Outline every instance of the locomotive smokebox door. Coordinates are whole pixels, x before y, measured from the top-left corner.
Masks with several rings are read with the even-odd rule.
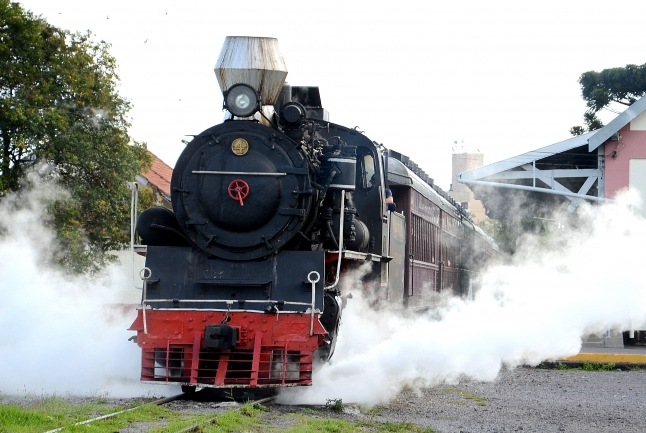
[[[235,348],[238,333],[237,329],[225,324],[220,324],[218,325],[208,325],[205,327],[204,340],[204,346],[206,349],[227,350]]]

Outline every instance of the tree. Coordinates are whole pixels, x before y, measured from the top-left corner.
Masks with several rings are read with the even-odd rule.
[[[37,164],[48,164],[51,175],[70,192],[71,199],[57,202],[51,206],[52,224],[56,230],[62,246],[54,258],[69,269],[84,270],[104,263],[107,251],[122,247],[129,238],[130,193],[127,182],[132,181],[151,161],[142,143],[131,143],[126,115],[131,106],[117,92],[116,60],[108,53],[109,44],[91,42],[91,33],[81,34],[59,29],[8,0],[0,0],[0,195],[20,189],[20,180],[28,169]]]
[[[578,80],[582,90],[582,96],[588,107],[584,115],[584,122],[587,127],[577,126],[570,129],[571,135],[580,135],[586,132],[598,129],[604,126],[597,116],[598,112],[614,103],[622,104],[627,106],[631,105],[646,93],[646,64],[642,65],[629,64],[624,67],[605,69],[600,72],[592,71],[584,72]]]

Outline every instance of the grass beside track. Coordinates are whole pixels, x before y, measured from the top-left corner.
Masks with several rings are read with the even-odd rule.
[[[13,404],[0,404],[0,433],[40,433],[63,427],[65,433],[82,432],[100,433],[114,432],[129,424],[168,416],[171,412],[157,405],[150,405],[135,411],[125,412],[115,417],[102,420],[97,423],[74,426],[82,421],[130,408],[128,407],[115,407],[109,404],[103,399],[98,399],[94,402],[81,404],[72,404],[60,397],[48,397],[32,402],[25,406]]]
[[[48,397],[25,406],[13,404],[0,404],[0,433],[42,433],[63,427],[62,433],[111,433],[126,432],[133,428],[150,433],[168,433],[182,431],[189,431],[193,433],[274,432],[302,433],[325,432],[345,433],[356,432],[397,433],[411,432],[416,433],[434,433],[433,429],[417,426],[413,424],[371,421],[369,416],[366,420],[356,421],[349,421],[340,417],[338,412],[326,407],[316,411],[311,409],[269,416],[265,407],[251,402],[219,414],[189,415],[173,411],[157,405],[147,405],[137,410],[123,412],[117,416],[82,425],[74,425],[85,420],[120,411],[130,407],[115,407],[103,399],[99,399],[95,402],[80,405],[67,402],[62,398]]]
[[[544,362],[538,365],[537,368],[565,370],[601,371],[623,370],[625,371],[636,370],[642,370],[646,367],[644,364],[624,363],[605,363],[587,362],[565,361],[558,361],[554,362]]]

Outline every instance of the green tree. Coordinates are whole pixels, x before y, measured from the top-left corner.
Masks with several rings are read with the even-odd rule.
[[[106,252],[123,246],[129,238],[130,191],[127,183],[150,164],[150,157],[141,143],[131,143],[126,115],[131,106],[117,92],[116,60],[108,53],[109,44],[92,42],[90,33],[74,33],[54,27],[10,0],[0,0],[0,195],[19,189],[26,170],[37,164],[47,164],[51,176],[62,184],[70,193],[71,199],[56,202],[51,207],[52,222],[62,243],[54,259],[70,270],[86,270],[103,264],[108,257]]]
[[[623,67],[605,69],[600,72],[592,71],[584,72],[578,80],[582,90],[582,96],[588,107],[584,115],[584,126],[576,126],[570,129],[571,135],[578,135],[601,128],[603,124],[597,116],[598,112],[614,103],[628,106],[634,103],[642,96],[646,94],[646,64],[640,65],[629,64]]]

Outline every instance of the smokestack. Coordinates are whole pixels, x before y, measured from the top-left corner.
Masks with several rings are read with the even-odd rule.
[[[235,84],[242,83],[249,85],[258,91],[263,105],[273,105],[279,95],[287,75],[287,68],[278,46],[279,41],[275,38],[238,36],[227,36],[225,40],[215,67],[215,72],[220,88],[223,93]]]

